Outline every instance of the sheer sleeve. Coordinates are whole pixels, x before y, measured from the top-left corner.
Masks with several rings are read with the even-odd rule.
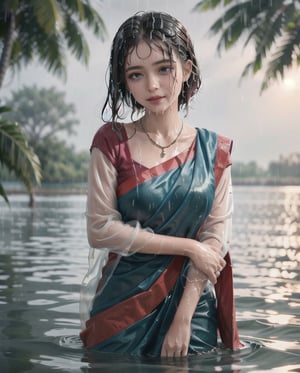
[[[214,203],[211,211],[200,231],[198,239],[202,242],[210,245],[220,251],[223,257],[225,256],[229,249],[231,238],[233,203],[232,190],[231,175],[231,167],[226,167],[216,189]]]
[[[100,249],[106,248],[121,255],[128,255],[132,245],[138,233],[141,229],[139,223],[135,221],[124,224],[117,208],[116,186],[117,182],[117,172],[115,168],[106,156],[97,148],[92,149],[88,180],[88,191],[86,215],[87,221],[87,234],[89,243],[91,247]]]
[[[89,245],[88,269],[81,286],[80,299],[80,316],[83,329],[88,318],[93,302],[95,296],[100,294],[106,282],[111,276],[119,261],[121,256],[133,253],[130,249],[138,234],[142,230],[138,222],[133,222],[129,225],[122,222],[120,214],[117,209],[116,187],[117,181],[117,172],[115,168],[108,158],[97,148],[92,148],[88,178],[88,192],[86,210],[87,234]],[[111,252],[116,254],[111,262],[109,273],[106,273],[106,277],[99,288],[100,279],[102,278],[102,269],[107,263]]]

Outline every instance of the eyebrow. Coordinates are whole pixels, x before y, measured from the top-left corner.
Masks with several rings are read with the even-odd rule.
[[[176,64],[176,61],[172,59],[171,60],[169,59],[161,59],[163,60],[159,60],[153,63],[153,65],[157,65],[161,64],[166,63]],[[132,70],[141,69],[144,67],[139,65],[133,65],[135,66],[130,66],[125,69],[125,72],[131,71]]]

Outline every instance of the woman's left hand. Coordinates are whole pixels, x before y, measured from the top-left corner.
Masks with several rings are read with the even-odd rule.
[[[172,358],[178,358],[187,356],[188,350],[191,334],[191,325],[189,321],[185,320],[179,320],[175,317],[168,331],[165,336],[161,351],[161,357]]]

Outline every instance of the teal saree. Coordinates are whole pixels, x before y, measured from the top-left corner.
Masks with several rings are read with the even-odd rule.
[[[204,129],[197,129],[197,135],[193,144],[188,150],[157,166],[149,169],[135,162],[131,159],[128,147],[126,132],[122,129],[122,140],[113,132],[110,125],[106,124],[96,134],[92,146],[101,150],[117,170],[117,208],[121,215],[124,223],[138,222],[142,229],[151,229],[154,233],[197,239],[213,205],[216,188],[224,170],[230,163],[231,140]],[[173,319],[185,285],[187,271],[190,264],[188,259],[182,256],[155,255],[136,253],[124,256],[108,251],[108,255],[100,269],[101,273],[89,312],[89,316],[80,335],[85,346],[90,349],[136,355],[159,356],[164,337]],[[239,344],[235,319],[230,258],[226,255],[227,264],[215,289],[209,281],[199,301],[192,320],[189,353],[199,353],[210,350],[217,346],[218,329],[226,347],[237,348]],[[215,294],[226,302],[217,302]]]

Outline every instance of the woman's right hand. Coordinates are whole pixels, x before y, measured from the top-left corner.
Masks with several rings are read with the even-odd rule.
[[[195,267],[196,268],[206,274],[209,280],[214,284],[217,282],[217,279],[226,264],[225,260],[224,260],[220,254],[219,254],[208,245],[197,241],[193,240],[193,247],[191,251],[189,256]]]

